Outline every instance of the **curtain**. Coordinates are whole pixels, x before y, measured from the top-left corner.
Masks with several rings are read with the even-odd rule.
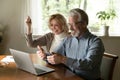
[[[26,32],[26,27],[25,21],[28,15],[29,17],[30,15],[32,22],[32,30],[33,34],[39,34],[40,32],[41,29],[42,31],[42,26],[41,28],[42,22],[42,13],[41,4],[41,0],[22,0],[22,22],[21,20],[22,23],[21,24],[23,25],[21,29],[23,29],[21,31],[24,35]],[[23,23],[24,21],[24,25]]]
[[[26,29],[25,20],[27,16],[28,13],[30,13],[29,10],[30,12],[29,8],[30,10],[29,5],[30,4],[28,4],[30,0],[21,0],[21,34],[23,34],[24,36]]]

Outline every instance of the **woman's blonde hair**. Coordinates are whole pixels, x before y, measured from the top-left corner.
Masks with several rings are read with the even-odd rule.
[[[51,22],[53,19],[57,21],[58,22],[61,27],[62,25],[62,30],[67,33],[68,33],[69,29],[68,28],[67,22],[64,16],[58,13],[56,14],[54,14],[50,16],[49,21],[49,27],[50,29]]]

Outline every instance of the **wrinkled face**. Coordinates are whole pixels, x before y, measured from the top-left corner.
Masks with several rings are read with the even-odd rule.
[[[83,29],[82,28],[81,22],[79,20],[78,22],[78,17],[77,16],[71,17],[70,15],[69,20],[69,27],[71,31],[72,36],[78,37],[81,33]]]
[[[52,20],[51,20],[50,24],[50,28],[55,35],[57,35],[63,32],[62,25],[61,25],[54,19]]]

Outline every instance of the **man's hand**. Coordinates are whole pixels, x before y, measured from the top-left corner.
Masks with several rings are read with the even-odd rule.
[[[38,47],[38,51],[36,52],[41,59],[45,60],[46,59],[46,55],[43,48],[41,48],[38,44],[37,49]]]
[[[61,55],[61,54],[54,53],[50,56],[47,56],[47,61],[52,64],[56,64],[65,63],[66,59],[66,57]]]

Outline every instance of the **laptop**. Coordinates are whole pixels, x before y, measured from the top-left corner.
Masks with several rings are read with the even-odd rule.
[[[33,63],[29,55],[30,54],[22,51],[21,51],[13,49],[9,49],[11,54],[13,57],[15,61],[17,68],[21,69],[28,72],[36,75],[40,75],[54,71],[54,69],[44,66],[37,64],[33,64]]]

